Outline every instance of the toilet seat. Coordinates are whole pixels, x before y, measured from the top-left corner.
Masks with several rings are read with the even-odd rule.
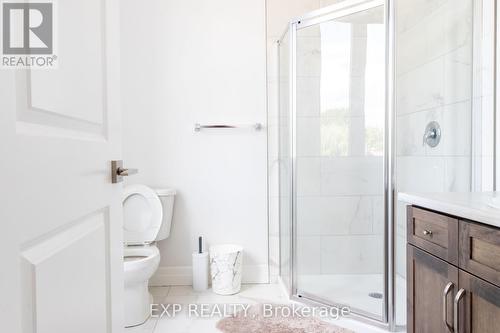
[[[157,194],[149,187],[142,185],[130,185],[125,188],[122,199],[123,207],[123,215],[124,241],[125,245],[134,245],[147,244],[155,241],[161,226],[162,220],[162,207],[161,202]]]
[[[125,246],[123,254],[124,262],[129,263],[139,263],[147,260],[147,258],[158,255],[160,250],[155,246]],[[135,258],[132,260],[124,260],[127,258]]]
[[[136,272],[140,272],[146,276],[150,274],[146,271],[152,271],[151,274],[152,275],[157,266],[159,262],[159,249],[155,246],[126,246],[123,253],[124,259],[124,272],[126,276],[130,273],[136,275],[135,271]],[[134,258],[131,260],[127,260],[127,258]],[[137,279],[139,280],[144,277],[142,277]],[[149,276],[145,279],[148,279],[150,276]]]

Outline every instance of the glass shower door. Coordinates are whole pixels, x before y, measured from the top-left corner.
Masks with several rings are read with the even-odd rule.
[[[294,141],[295,163],[295,284],[298,296],[324,301],[328,304],[343,304],[351,307],[353,311],[380,320],[384,318],[384,301],[386,288],[384,187],[385,97],[386,45],[385,41],[384,6],[378,1],[374,7],[352,8],[348,11],[313,21],[302,21],[297,23],[296,38],[296,55],[295,137]]]

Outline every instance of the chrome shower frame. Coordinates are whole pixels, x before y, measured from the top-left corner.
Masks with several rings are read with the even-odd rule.
[[[291,169],[290,178],[291,188],[290,205],[291,209],[290,252],[290,272],[280,272],[280,274],[289,274],[288,279],[291,283],[287,290],[291,299],[312,305],[343,306],[324,299],[320,299],[317,295],[309,295],[298,290],[297,285],[297,214],[296,210],[297,204],[297,122],[296,97],[297,31],[303,28],[349,15],[375,7],[384,6],[386,39],[386,69],[385,73],[386,97],[384,141],[384,279],[384,286],[383,315],[379,316],[357,309],[352,309],[352,316],[361,321],[386,328],[392,331],[396,329],[395,318],[395,245],[394,228],[396,219],[395,198],[395,139],[394,82],[394,7],[391,0],[348,0],[306,14],[292,20],[278,42],[281,45],[286,37],[289,43],[289,97],[291,140],[290,154],[291,158]],[[280,256],[284,255],[280,245]]]

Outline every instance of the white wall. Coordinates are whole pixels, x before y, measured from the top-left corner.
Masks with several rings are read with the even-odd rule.
[[[152,282],[156,284],[187,284],[190,280],[191,252],[195,250],[198,235],[204,236],[208,244],[235,243],[244,246],[244,282],[268,282],[267,165],[266,131],[257,132],[250,129],[238,130],[217,130],[194,133],[194,123],[248,124],[266,121],[266,75],[265,0],[158,0],[138,1],[124,0],[122,4],[122,69],[124,136],[124,159],[127,166],[139,168],[140,173],[129,180],[135,183],[142,183],[155,187],[171,187],[177,189],[175,208],[171,237],[159,244],[161,253],[161,267]]]

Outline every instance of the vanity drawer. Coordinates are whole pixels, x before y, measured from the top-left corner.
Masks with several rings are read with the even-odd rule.
[[[454,218],[408,205],[407,218],[407,232],[408,242],[452,264],[458,265],[458,220]]]
[[[500,231],[499,229],[471,222],[460,220],[460,241],[459,262],[460,268],[469,272],[500,287]]]

